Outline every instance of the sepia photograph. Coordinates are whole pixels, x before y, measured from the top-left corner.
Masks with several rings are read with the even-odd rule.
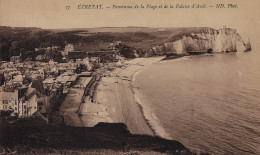
[[[58,154],[151,155],[163,154],[186,155],[260,155],[260,22],[260,0],[232,0],[228,1],[192,0],[39,0],[0,0],[0,154]]]

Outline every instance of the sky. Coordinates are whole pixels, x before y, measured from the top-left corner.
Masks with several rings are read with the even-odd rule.
[[[120,27],[133,26],[156,27],[208,27],[219,28],[225,25],[225,26],[237,29],[241,33],[253,34],[255,38],[260,37],[260,23],[259,19],[260,9],[260,0],[209,0],[0,0],[0,26],[25,27],[36,27],[52,29],[59,28],[79,28],[102,27]],[[183,9],[179,8],[167,9],[108,9],[104,7],[111,7],[114,5],[138,5],[142,4],[146,7],[147,4],[158,5],[173,4],[174,6],[177,4],[205,4],[208,6],[212,5],[214,7],[205,9]],[[88,10],[90,9],[80,10],[76,8],[80,4],[102,4],[105,9],[99,10]],[[238,8],[228,9],[215,9],[217,3],[222,4],[237,4]],[[65,7],[69,5],[71,10],[65,10]]]

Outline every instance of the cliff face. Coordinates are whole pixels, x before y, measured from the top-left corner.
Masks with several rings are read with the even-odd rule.
[[[216,30],[211,29],[200,31],[202,32],[196,33],[191,33],[184,35],[181,39],[174,41],[170,41],[166,42],[161,45],[156,46],[146,50],[146,54],[147,56],[151,55],[178,54],[195,53],[200,52],[198,53],[209,52],[236,52],[237,50],[237,44],[242,44],[243,50],[248,50],[244,42],[240,36],[236,31],[237,30],[226,28],[222,28],[224,29]]]

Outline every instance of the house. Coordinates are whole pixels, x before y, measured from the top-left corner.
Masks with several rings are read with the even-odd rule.
[[[48,63],[50,65],[57,65],[59,63],[57,62],[56,62],[51,59]]]
[[[48,78],[50,79],[45,79],[43,82],[44,87],[51,86],[53,85],[55,81],[54,78]]]
[[[6,83],[7,82],[13,79],[14,76],[20,73],[19,71],[14,68],[8,68],[4,70],[3,71],[4,78]]]
[[[32,79],[36,79],[37,77],[41,77],[41,79],[45,79],[45,73],[43,68],[39,68],[38,70],[34,70],[29,73],[31,73],[31,77]]]
[[[1,66],[0,64],[1,68],[2,69],[3,69],[7,67],[9,63],[10,62],[4,61],[0,61]]]
[[[19,99],[19,103],[14,105],[14,114],[18,116],[19,117],[25,117],[34,115],[37,111],[41,111],[43,108],[44,104],[42,104],[42,100],[44,97],[44,95],[39,92],[36,88],[32,88],[31,85],[26,91],[23,96]],[[38,102],[39,101],[41,102]]]
[[[70,82],[71,84],[71,85],[75,84],[78,78],[78,76],[79,75],[75,74],[71,76],[67,82]]]
[[[117,67],[122,67],[122,62],[119,60],[116,64]]]
[[[82,59],[76,59],[76,63],[81,63],[82,61]]]
[[[45,79],[45,72],[44,68],[39,68],[38,71],[38,76],[39,76],[43,79]]]
[[[37,100],[37,104],[38,108],[37,108],[40,113],[44,115],[45,115],[49,113],[49,106],[50,108],[49,102],[49,98],[47,97],[42,97]]]
[[[91,63],[100,63],[100,58],[98,57],[91,57],[90,60]]]
[[[114,54],[113,56],[115,61],[116,60],[124,61],[126,59],[124,57],[118,54]]]
[[[110,43],[108,47],[109,50],[115,50],[119,47],[117,46],[120,46],[122,45],[122,41],[115,41],[114,43]]]
[[[64,88],[69,88],[68,81],[69,80],[71,76],[69,75],[62,74],[64,75],[59,75],[61,76],[57,77],[57,81],[62,84]]]
[[[0,92],[0,110],[5,111],[10,111],[13,113],[10,115],[21,117],[26,117],[34,115],[37,111],[41,111],[40,112],[46,107],[43,107],[47,104],[42,104],[45,96],[39,91],[40,89],[33,88],[35,84],[33,84],[33,81],[29,86],[29,87],[24,86],[17,88],[19,89],[12,92]]]
[[[77,71],[77,67],[75,66],[71,66],[73,67],[70,67],[66,69],[68,73],[72,74],[75,73],[76,69]]]
[[[53,49],[50,47],[45,48],[48,50],[46,51],[51,51]]]
[[[60,48],[60,46],[53,46],[51,47],[52,51],[58,51]]]
[[[35,48],[35,51],[38,52],[42,52],[46,51],[46,48]]]
[[[114,44],[114,45],[119,46],[122,44],[122,41],[116,41]]]
[[[110,50],[116,50],[116,48],[114,44],[115,43],[110,43],[109,47],[107,48]]]
[[[15,75],[11,81],[11,83],[16,84],[21,84],[22,86],[23,82],[23,78],[24,79],[22,75],[16,75],[16,77]]]
[[[12,56],[10,59],[10,61],[14,63],[14,64],[19,63],[23,62],[22,61],[21,56]]]
[[[72,44],[67,44],[65,47],[65,54],[67,57],[69,52],[73,52],[74,50],[74,45]]]
[[[22,63],[18,63],[14,66],[18,69],[19,68],[23,68],[24,66],[24,64]]]
[[[67,44],[65,47],[65,52],[70,52],[74,51],[74,45],[72,44]]]
[[[54,78],[48,78],[50,79],[46,79],[43,81],[44,91],[45,89],[45,94],[48,96],[50,94],[50,90],[51,91],[53,86],[55,82]]]
[[[11,62],[11,61],[7,64],[7,68],[14,68],[14,62]]]
[[[16,104],[14,108],[14,112],[18,117],[29,116],[34,114],[37,110],[37,101],[39,98],[35,92],[34,93],[35,89],[36,88],[30,88],[32,87],[28,88],[24,96],[21,97],[19,101],[19,104]]]
[[[17,104],[19,102],[18,97],[18,91],[13,91],[15,92],[0,92],[0,111],[13,111],[14,109],[15,104]]]

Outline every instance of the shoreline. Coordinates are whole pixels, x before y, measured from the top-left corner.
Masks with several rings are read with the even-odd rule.
[[[107,120],[111,120],[109,122],[118,123],[125,123],[129,130],[133,134],[142,134],[147,135],[158,136],[155,131],[149,123],[144,114],[144,110],[141,104],[139,104],[135,97],[132,83],[134,79],[135,74],[141,71],[146,67],[153,63],[158,62],[164,58],[162,57],[155,57],[151,58],[137,58],[132,60],[126,61],[125,65],[126,67],[121,68],[117,68],[109,74],[111,75],[103,77],[101,82],[97,89],[97,105],[104,105],[107,113],[105,117],[101,116],[96,116],[96,118],[93,118],[94,122],[98,122],[94,119],[104,122],[108,122]]]
[[[92,127],[100,122],[113,123],[124,123],[132,134],[143,134],[147,135],[158,136],[166,139],[173,140],[170,136],[165,130],[160,123],[160,120],[153,114],[151,109],[147,106],[139,89],[138,84],[136,87],[135,77],[140,73],[146,68],[151,65],[155,63],[165,63],[175,61],[189,60],[190,56],[179,57],[175,59],[167,60],[162,60],[166,57],[161,56],[159,57],[141,58],[137,58],[130,60],[126,61],[122,68],[117,68],[102,78],[96,90],[97,97],[96,99],[96,103],[85,103],[81,112],[83,115],[82,117],[85,127]]]
[[[146,104],[146,103],[150,101],[143,101],[146,100],[141,98],[146,98],[142,95],[140,95],[141,93],[140,89],[139,91],[139,87],[136,83],[136,78],[134,78],[146,68],[150,65],[147,65],[133,73],[132,77],[132,81],[130,83],[130,88],[136,101],[136,102],[140,108],[145,121],[146,121],[148,125],[151,129],[156,137],[157,136],[158,136],[165,139],[173,140],[171,136],[168,134],[160,123],[160,121],[152,112]],[[180,56],[182,57],[178,57],[171,59],[166,59],[164,58],[160,60],[153,63],[152,64],[156,63],[160,64],[165,63],[176,61],[180,61],[187,60],[191,59],[191,56]]]
[[[189,56],[179,57],[175,59],[167,60],[162,60],[166,57],[160,56],[162,57],[139,58],[133,59],[126,62],[123,68],[117,68],[111,72],[110,72],[109,76],[103,77],[102,80],[97,88],[97,105],[107,110],[103,111],[100,109],[100,114],[93,113],[93,116],[88,113],[88,117],[92,123],[86,123],[88,127],[95,126],[98,122],[121,123],[125,123],[129,130],[133,134],[143,134],[162,137],[163,138],[171,140],[172,139],[162,126],[159,119],[155,116],[146,104],[144,104],[148,102],[143,101],[143,98],[139,89],[135,82],[136,76],[149,66],[155,63],[166,63],[172,61],[178,61],[190,59]]]
[[[149,108],[145,107],[147,108],[143,107],[145,106],[143,102],[141,101],[141,97],[140,97],[136,94],[140,93],[137,88],[136,89],[133,83],[135,82],[135,76],[136,76],[144,69],[146,68],[143,68],[137,71],[133,74],[133,80],[134,81],[130,82],[130,88],[136,101],[136,103],[139,107],[143,116],[143,117],[147,124],[150,128],[155,136],[158,136],[162,138],[168,139],[172,140],[171,139],[170,137],[159,123],[157,120],[153,120],[152,118],[148,118],[149,116],[145,113],[149,113],[149,111],[145,111],[146,108],[146,110]],[[160,133],[158,130],[158,128],[162,128],[160,130],[164,133]],[[151,125],[153,124],[151,123],[156,124],[155,126]],[[156,129],[157,127],[157,131]]]
[[[132,80],[129,85],[130,88],[132,92],[135,99],[136,103],[140,109],[142,114],[143,118],[149,127],[152,131],[155,137],[156,135],[157,137],[157,134],[155,130],[149,122],[149,121],[145,116],[144,111],[144,107],[137,101],[136,96],[135,98],[136,93],[133,82],[135,81],[135,76],[139,74],[143,69],[146,69],[144,68],[141,69],[137,71],[133,74],[131,80],[132,78]]]

